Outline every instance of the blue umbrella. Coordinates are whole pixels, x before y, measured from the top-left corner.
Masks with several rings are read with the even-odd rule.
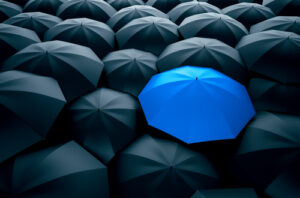
[[[227,76],[217,71],[210,68],[195,67],[189,66],[184,66],[153,76],[146,86],[139,95],[139,99],[146,117],[148,124],[165,132],[187,143],[193,143],[217,140],[232,139],[236,137],[243,128],[254,115],[255,111],[245,87]]]

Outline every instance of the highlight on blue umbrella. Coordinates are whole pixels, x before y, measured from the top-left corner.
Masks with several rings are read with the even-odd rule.
[[[194,143],[217,140],[234,139],[255,114],[255,111],[245,87],[236,81],[225,75],[213,69],[209,68],[188,66],[185,66],[154,75],[139,95],[139,99],[146,118],[149,125],[165,132],[187,143]]]

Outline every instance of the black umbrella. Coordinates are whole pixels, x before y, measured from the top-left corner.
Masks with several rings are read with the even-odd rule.
[[[0,22],[1,22],[9,18],[21,13],[22,12],[22,8],[19,6],[13,3],[11,3],[7,1],[0,0]]]
[[[37,12],[37,11],[46,13],[55,15],[59,6],[63,3],[69,0],[30,0],[25,4],[24,8],[24,12]]]
[[[294,198],[298,198],[300,194],[300,187],[299,189],[300,183],[300,168],[299,170],[300,164],[300,155],[296,160],[286,167],[281,172],[272,182],[265,190],[266,194],[273,198],[280,198],[285,197]]]
[[[144,5],[144,2],[141,0],[108,0],[107,2],[113,7],[117,10],[119,10],[123,8],[129,7],[135,5]]]
[[[299,10],[300,8],[300,1],[298,0],[263,0],[263,5],[264,5],[272,9],[277,15],[290,16],[300,16]]]
[[[230,189],[217,189],[201,190],[197,190],[193,195],[191,198],[258,198],[258,197],[254,189],[250,188],[234,188]]]
[[[188,149],[182,146],[177,143],[144,135],[133,143],[118,156],[113,170],[114,176],[115,187],[114,191],[117,195],[117,197],[128,197],[132,198],[139,197],[160,197],[169,198],[179,197],[181,198],[190,197],[195,190],[200,189],[213,188],[217,186],[219,177],[213,166],[204,155]]]
[[[250,81],[248,89],[255,107],[258,110],[265,110],[269,111],[285,113],[296,114],[300,115],[300,89],[298,86],[288,85],[281,84],[277,82],[265,79],[259,78],[254,78]]]
[[[300,83],[300,66],[299,68],[300,58],[299,54],[300,46],[300,35],[293,33],[281,31],[273,30],[268,31],[260,32],[248,35],[242,38],[240,42],[237,44],[236,48],[240,53],[244,60],[250,71],[263,75],[283,83]]]
[[[168,15],[165,14],[159,10],[154,8],[150,6],[144,5],[135,5],[137,6],[132,6],[125,8],[122,9],[114,14],[107,22],[108,25],[115,31],[117,31],[130,22],[134,19],[150,16],[154,16],[164,18],[168,18]]]
[[[157,64],[158,70],[161,72],[182,66],[189,65],[194,66],[207,67],[211,67],[222,72],[236,80],[240,82],[244,82],[246,77],[246,69],[240,56],[237,50],[227,45],[222,42],[215,39],[205,38],[196,38],[192,38],[177,42],[168,46],[161,54],[158,59]]]
[[[220,8],[224,8],[228,6],[243,2],[257,2],[257,3],[263,0],[202,0],[205,1]]]
[[[66,102],[59,86],[55,80],[51,78],[39,76],[19,71],[9,71],[0,73],[0,134],[0,163],[19,152],[44,139],[53,123]]]
[[[96,155],[103,162],[107,163],[114,157],[115,153],[121,150],[135,138],[136,134],[136,124],[137,112],[139,108],[139,104],[135,98],[127,94],[109,89],[105,88],[101,88],[80,98],[70,106],[69,110],[70,112],[72,123],[72,131],[76,140],[92,153]]]
[[[300,17],[288,16],[279,16],[272,18],[259,23],[251,27],[250,32],[250,33],[254,33],[259,32],[270,30],[279,30],[284,31],[293,32],[297,34],[300,34]]]
[[[102,57],[114,49],[114,33],[112,29],[107,25],[101,22],[85,18],[80,18],[78,19],[70,19],[66,20],[51,28],[46,32],[44,37],[46,41],[53,40],[60,40],[82,45],[89,47],[100,57]]]
[[[43,38],[44,32],[46,31],[53,26],[61,22],[61,19],[55,16],[39,12],[29,12],[27,13],[22,13],[10,18],[11,19],[6,20],[4,23],[21,27],[33,30],[34,31],[38,34],[40,38]]]
[[[193,15],[211,12],[217,13],[221,13],[221,10],[218,8],[212,5],[205,2],[191,1],[190,2],[182,3],[178,5],[174,8],[168,12],[168,14],[170,18],[174,23],[179,24],[186,18]]]
[[[61,41],[50,41],[31,45],[9,58],[3,65],[2,70],[16,69],[30,72],[42,75],[54,77],[59,82],[64,94],[68,101],[96,88],[103,68],[103,64],[93,51],[89,48],[82,46]]]
[[[53,197],[58,198],[67,198],[65,197],[80,198],[86,197],[93,198],[109,198],[109,191],[107,169],[104,165],[80,146],[73,141],[71,141],[66,143],[42,149],[34,152],[28,153],[18,156],[3,167],[0,168],[0,195],[5,193],[11,197],[34,198],[32,197],[47,198]]]
[[[80,18],[84,17],[92,19],[99,21],[106,22],[112,15],[116,13],[116,11],[111,5],[106,2],[102,0],[74,0],[70,1],[67,1],[58,8],[57,14],[60,18],[64,19],[75,18]]]
[[[166,13],[179,4],[185,2],[194,1],[192,0],[147,0],[147,5],[149,5],[158,9]]]
[[[157,57],[150,53],[144,52],[139,50],[131,49],[123,50],[113,52],[109,54],[103,59],[104,67],[104,71],[108,87],[125,92],[129,93],[135,96],[138,96],[140,92],[144,87],[153,75],[157,73],[156,63]]]
[[[249,28],[253,25],[270,18],[275,17],[275,15],[271,9],[262,5],[255,3],[240,3],[225,8],[223,9],[223,13],[239,21],[243,24],[248,28]]]
[[[189,38],[197,36],[198,37],[203,37],[214,38],[234,47],[239,41],[242,37],[248,34],[248,30],[238,21],[226,15],[215,13],[203,13],[205,14],[200,14],[189,17],[184,20],[180,25],[178,30],[184,38]]]
[[[15,4],[19,5],[23,7],[29,0],[8,0],[11,2]]]
[[[5,24],[0,24],[0,64],[13,54],[34,43],[39,43],[40,41],[39,37],[36,34],[36,33],[30,30],[23,28],[11,25]]]
[[[300,136],[299,132],[300,128],[300,117],[284,114],[278,114],[266,112],[259,112],[246,129],[235,157],[231,165],[231,174],[240,185],[248,185],[257,188],[264,189],[280,172],[282,168],[288,164],[300,154]]]
[[[164,48],[168,45],[177,41],[179,38],[177,27],[178,26],[169,20],[164,18],[156,17],[148,16],[150,17],[145,17],[136,19],[132,21],[119,30],[116,34],[118,44],[121,49],[130,48],[134,48],[150,52],[158,56]]]

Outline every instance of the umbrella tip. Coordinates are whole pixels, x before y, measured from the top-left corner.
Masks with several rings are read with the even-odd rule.
[[[196,80],[198,80],[198,77],[196,77]]]

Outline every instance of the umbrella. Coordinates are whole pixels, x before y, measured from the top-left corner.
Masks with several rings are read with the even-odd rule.
[[[52,77],[56,79],[60,85],[64,94],[68,101],[96,88],[103,68],[103,64],[99,58],[89,48],[82,46],[61,41],[50,41],[31,45],[9,58],[3,65],[2,70],[16,69]]]
[[[115,31],[117,31],[130,22],[134,19],[150,16],[154,16],[164,18],[168,18],[168,15],[165,14],[159,10],[156,9],[150,6],[144,5],[134,5],[136,6],[132,6],[125,8],[122,9],[113,15],[107,22],[108,25]]]
[[[108,0],[107,2],[113,7],[117,10],[121,10],[120,9],[136,5],[144,5],[144,2],[141,0]]]
[[[297,34],[300,34],[300,17],[286,16],[279,16],[272,18],[259,23],[251,27],[250,32],[250,33],[254,33],[259,32],[270,30],[279,30],[284,31],[293,32]]]
[[[36,43],[40,42],[40,40],[36,34],[36,33],[32,31],[27,29],[6,24],[0,24],[0,64],[4,61],[9,57],[18,51],[34,43]]]
[[[148,0],[147,3],[147,5],[149,5],[158,9],[165,13],[166,13],[179,4],[185,2],[194,1],[192,0]]]
[[[132,21],[119,30],[116,34],[116,38],[120,48],[122,49],[127,48],[134,48],[150,52],[158,56],[164,48],[171,43],[176,42],[179,38],[177,27],[178,26],[169,20],[164,18],[156,17],[148,16],[150,17],[145,17],[136,19]]]
[[[13,3],[21,6],[22,7],[30,0],[8,0]]]
[[[19,6],[13,3],[8,2],[6,1],[0,0],[0,22],[1,22],[20,13],[22,12],[22,8]]]
[[[74,0],[70,1],[67,1],[59,7],[59,8],[57,12],[57,16],[58,16],[63,19],[76,18],[82,18],[84,17],[92,19],[103,22],[105,22],[112,16],[116,13],[116,11],[111,5],[106,2],[102,0]]]
[[[177,143],[162,139],[155,138],[148,135],[144,135],[123,151],[117,156],[115,165],[113,170],[114,174],[113,180],[115,184],[114,192],[119,196],[116,197],[129,197],[134,198],[139,197],[161,197],[170,198],[174,197],[187,198],[197,189],[213,188],[217,186],[219,181],[219,177],[214,167],[203,154],[188,149]]]
[[[300,117],[284,114],[280,114],[265,112],[260,112],[255,116],[254,120],[250,123],[246,129],[237,152],[230,166],[231,174],[240,185],[246,185],[261,189],[264,189],[280,173],[281,169],[295,159],[300,152],[300,136],[299,132],[300,128]]]
[[[262,0],[202,0],[200,1],[205,1],[209,3],[210,4],[214,5],[220,8],[224,8],[238,3],[245,2],[258,2]]]
[[[217,189],[201,190],[197,190],[193,195],[191,198],[258,198],[258,197],[254,189],[250,188],[234,188],[230,189]]]
[[[59,6],[69,0],[30,0],[25,4],[24,8],[24,12],[37,12],[37,11],[50,14],[55,15],[57,10]]]
[[[300,188],[299,190],[300,182],[300,173],[299,169],[300,165],[300,156],[298,156],[298,158],[292,163],[286,167],[284,169],[272,182],[265,190],[265,193],[271,197],[276,198],[288,197],[291,198],[298,198],[300,193]]]
[[[248,35],[242,38],[240,42],[237,44],[236,48],[240,53],[250,71],[273,79],[279,81],[283,83],[300,83],[299,74],[300,76],[300,69],[299,65],[300,59],[299,53],[300,47],[300,35],[293,33],[281,31],[273,30],[268,31],[260,32]]]
[[[292,16],[300,16],[299,13],[300,5],[300,1],[298,0],[283,0],[285,1],[279,0],[263,0],[263,5],[272,9],[277,15]]]
[[[66,102],[59,86],[54,79],[46,77],[41,77],[36,75],[18,71],[8,71],[0,73],[0,134],[0,163],[36,143],[44,139],[53,123]]]
[[[223,9],[223,13],[239,21],[247,27],[248,29],[253,25],[270,18],[275,17],[275,15],[271,9],[262,5],[255,3],[240,3],[225,8]]]
[[[32,197],[47,198],[53,197],[58,198],[66,198],[64,197],[80,198],[88,196],[90,198],[95,198],[99,197],[104,198],[108,198],[109,196],[107,168],[100,162],[85,150],[73,141],[72,141],[59,145],[57,145],[29,153],[18,156],[0,171],[0,175],[2,175],[0,183],[0,192],[9,194],[11,197],[34,198]]]
[[[184,38],[189,38],[197,36],[202,37],[214,38],[234,47],[242,37],[248,34],[247,30],[241,23],[230,17],[226,15],[215,13],[206,13],[194,15],[185,19],[180,25],[178,29],[181,34]]]
[[[297,86],[280,84],[280,83],[266,79],[260,78],[253,78],[250,82],[248,87],[249,93],[251,97],[255,107],[258,110],[262,110],[292,114],[296,114],[300,115],[300,103],[299,105],[300,97],[300,88]]]
[[[193,143],[218,140],[230,139],[234,139],[240,132],[252,117],[254,116],[255,112],[247,92],[244,86],[221,73],[210,68],[206,68],[186,66],[178,68],[153,76],[149,82],[139,95],[139,100],[146,117],[148,124],[165,132],[187,143]]]
[[[89,47],[100,57],[102,57],[114,49],[114,33],[112,29],[107,25],[101,22],[85,18],[81,18],[77,19],[70,19],[66,20],[51,28],[45,33],[45,41],[54,40],[60,40],[69,42]]]
[[[190,38],[170,45],[162,52],[158,59],[157,64],[158,70],[162,72],[171,69],[185,65],[190,65],[204,67],[211,67],[219,71],[223,72],[227,75],[236,80],[240,82],[244,82],[246,78],[246,68],[237,50],[227,45],[222,42],[215,39],[203,38]]]
[[[121,150],[135,138],[136,134],[136,124],[137,112],[139,108],[139,105],[135,98],[127,94],[109,89],[105,88],[101,88],[80,98],[72,104],[69,108],[72,122],[72,126],[75,139],[87,149],[105,163],[107,163],[114,157],[115,153]]]
[[[55,16],[39,12],[30,12],[26,13],[22,13],[10,18],[11,19],[6,20],[4,23],[21,27],[25,28],[30,29],[36,32],[40,38],[43,38],[44,34],[45,30],[46,31],[53,26],[61,22],[61,19]]]
[[[193,15],[211,12],[216,13],[221,13],[221,10],[218,8],[212,5],[205,2],[191,1],[190,2],[182,3],[178,5],[174,8],[168,12],[168,14],[170,18],[170,20],[177,24],[179,24],[186,18]]]
[[[122,50],[113,52],[109,54],[103,59],[104,67],[104,71],[108,87],[125,92],[129,93],[135,96],[137,96],[153,75],[157,73],[156,63],[157,57],[150,53],[138,50],[132,49]]]

